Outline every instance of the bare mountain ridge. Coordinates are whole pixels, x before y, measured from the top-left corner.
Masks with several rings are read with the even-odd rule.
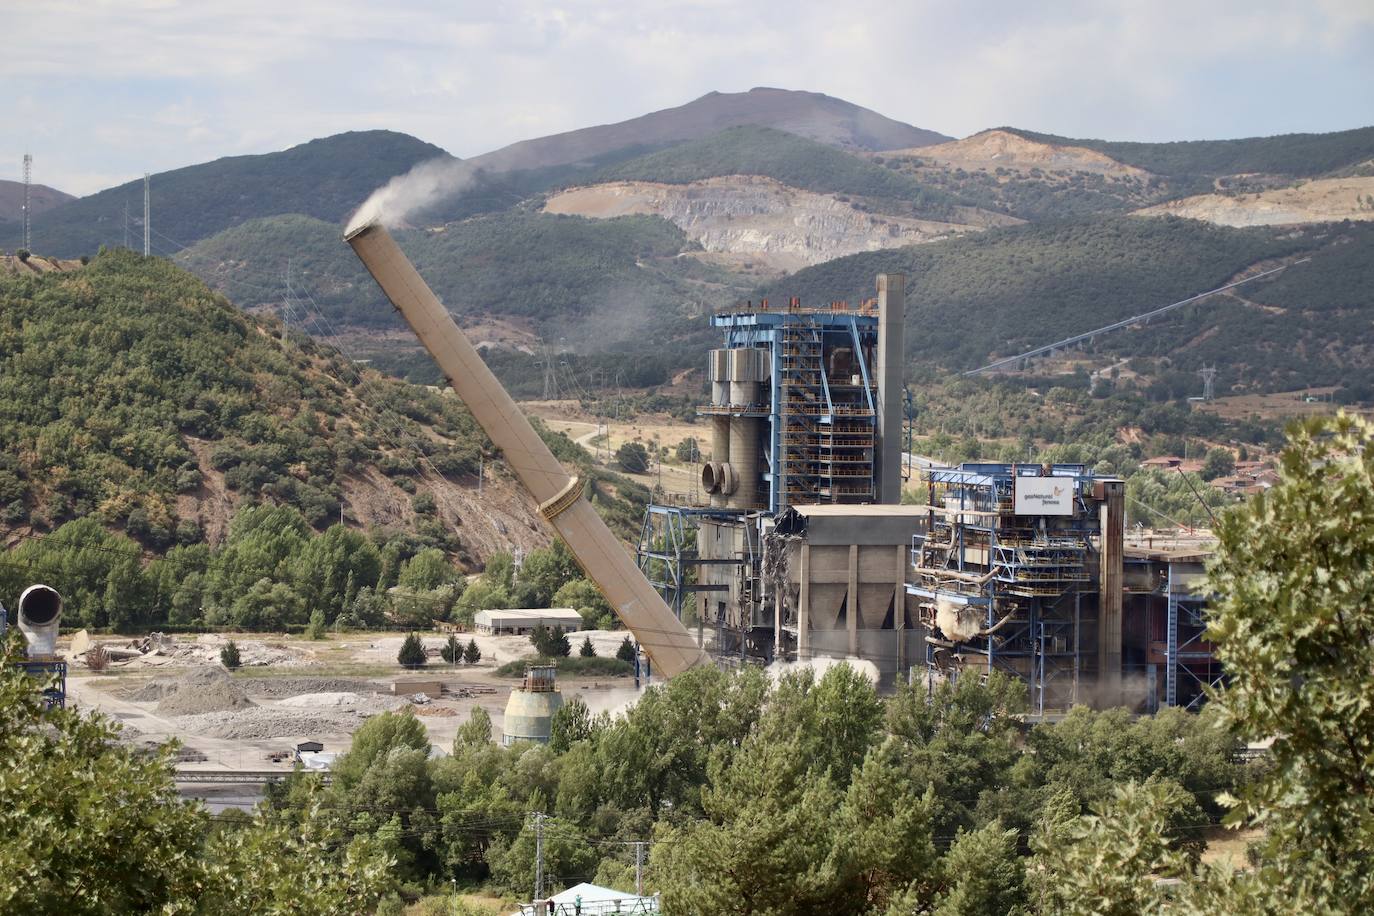
[[[783,272],[855,253],[923,243],[978,228],[972,225],[865,212],[839,196],[795,188],[765,176],[737,175],[714,177],[683,184],[641,181],[615,181],[568,189],[549,197],[544,211],[600,219],[636,214],[659,216],[675,224],[708,252],[735,255]]]
[[[615,151],[631,147],[654,148],[707,136],[731,127],[749,125],[771,127],[847,150],[866,151],[937,144],[953,138],[885,117],[866,108],[819,93],[761,87],[740,93],[712,92],[686,104],[612,124],[596,126],[519,142],[474,158],[471,163],[495,171],[545,168],[597,159]]]
[[[0,180],[0,222],[22,223],[23,185],[20,181]],[[74,196],[53,188],[38,183],[30,186],[30,204],[32,208],[32,215],[40,214],[68,201],[75,199]]]
[[[1286,187],[1268,189],[1253,193],[1225,194],[1215,193],[1191,196],[1138,210],[1139,215],[1150,216],[1173,215],[1234,227],[1291,225],[1340,222],[1344,220],[1374,221],[1374,176],[1306,180]]]
[[[913,156],[954,168],[993,170],[999,168],[1028,173],[1035,168],[1044,171],[1082,171],[1117,177],[1147,179],[1151,176],[1147,171],[1122,163],[1101,152],[1086,148],[1038,141],[1003,129],[993,129],[980,132],[963,139],[935,145],[896,151],[884,154],[890,156]]]

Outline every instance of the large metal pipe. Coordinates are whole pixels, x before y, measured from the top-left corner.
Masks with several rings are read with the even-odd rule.
[[[588,501],[582,497],[582,482],[563,468],[383,226],[369,223],[344,237],[393,304],[398,309],[492,442],[503,452],[508,464],[539,504],[541,514],[559,534],[590,579],[597,584],[617,614],[652,659],[656,669],[669,677],[710,661],[689,633],[646,579]]]
[[[897,505],[901,500],[901,477],[903,444],[904,292],[905,276],[901,274],[881,274],[877,277],[878,303],[879,307],[876,380],[878,384],[877,445],[875,464],[878,502]]]
[[[52,658],[55,654],[63,604],[61,596],[54,588],[41,584],[34,584],[25,589],[19,600],[17,608],[17,624],[27,641],[27,656],[32,659]]]

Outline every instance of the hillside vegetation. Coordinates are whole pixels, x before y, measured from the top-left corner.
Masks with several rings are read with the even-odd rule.
[[[594,352],[629,343],[643,350],[646,330],[673,338],[695,330],[696,315],[730,298],[729,276],[680,254],[698,247],[669,222],[649,215],[597,220],[516,210],[456,223],[434,232],[397,232],[398,241],[452,313],[463,318],[485,317],[515,324],[555,342],[560,337]],[[299,287],[309,291],[334,324],[378,328],[400,327],[398,319],[356,257],[342,242],[337,226],[294,215],[260,220],[228,231],[179,253],[178,261],[246,303],[276,303],[283,296],[288,258]],[[328,333],[327,328],[310,326],[313,333]]]
[[[475,472],[483,440],[470,417],[455,400],[376,376],[360,378],[355,369],[307,337],[254,321],[185,272],[165,261],[118,251],[102,255],[78,273],[0,279],[0,435],[8,445],[0,475],[0,515],[7,526],[41,530],[66,519],[97,517],[106,526],[123,528],[154,549],[202,540],[201,519],[181,513],[178,498],[204,492],[208,480],[243,499],[290,502],[316,527],[337,517],[345,482],[373,465],[402,477],[414,474],[407,451],[425,455],[440,473],[458,478]]]
[[[1280,388],[1368,374],[1372,367],[1363,343],[1361,307],[1373,278],[1374,233],[1361,226],[1316,228],[1303,232],[1222,228],[1187,220],[1121,217],[1087,222],[1022,226],[910,248],[857,255],[813,267],[773,284],[763,292],[772,297],[802,296],[804,302],[871,296],[875,274],[900,271],[908,275],[908,354],[917,364],[962,369],[1089,330],[1220,285],[1256,263],[1314,251],[1313,262],[1292,269],[1291,273],[1182,310],[1143,329],[1120,331],[1098,340],[1095,351],[1121,358],[1141,357],[1159,361],[1137,367],[1154,373],[1183,370],[1189,393],[1196,386],[1194,373],[1205,361],[1222,363],[1224,383]],[[1288,311],[1273,311],[1247,304],[1253,301]]]
[[[153,247],[163,255],[250,219],[284,213],[299,213],[339,224],[377,187],[421,161],[447,155],[442,149],[406,135],[388,131],[348,132],[305,143],[277,153],[228,157],[151,176]],[[121,244],[125,236],[126,207],[129,218],[129,238],[141,239],[143,184],[140,179],[59,205],[34,220],[34,235],[41,240],[43,253],[64,257],[93,255],[100,246]],[[0,225],[0,247],[15,248],[19,236],[13,226]]]
[[[495,578],[470,599],[494,608],[514,600],[543,602],[575,576],[570,560],[556,556],[559,574],[522,587],[538,568],[512,580],[508,550],[520,546],[532,561],[547,540],[529,501],[458,399],[361,370],[303,334],[248,317],[196,278],[166,261],[119,251],[102,254],[78,272],[0,279],[0,435],[9,446],[0,460],[0,533],[13,548],[0,568],[0,595],[9,604],[35,575],[67,595],[74,618],[94,627],[224,624],[264,629],[303,624],[311,611],[375,626],[397,615],[419,621],[477,609],[463,603],[458,571],[496,564]],[[647,489],[591,465],[587,454],[561,434],[545,434],[558,457],[588,480],[589,495],[616,532],[637,535]],[[399,599],[383,593],[398,583],[419,596]],[[475,498],[476,473],[486,451],[482,499]],[[406,562],[418,554],[426,559],[407,577]]]
[[[1204,140],[1155,143],[1075,139],[1014,128],[1000,128],[1042,142],[1097,150],[1117,160],[1159,175],[1182,177],[1195,176],[1218,176],[1257,173],[1302,177],[1314,177],[1374,158],[1374,126],[1319,134],[1295,134],[1227,140]]]

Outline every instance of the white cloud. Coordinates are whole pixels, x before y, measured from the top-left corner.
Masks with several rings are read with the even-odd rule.
[[[466,158],[523,138],[628,118],[715,90],[736,91],[762,84],[826,92],[918,125],[960,135],[1003,123],[1060,133],[1136,139],[1174,139],[1344,128],[1374,122],[1374,5],[1365,0],[1301,2],[1221,0],[1129,0],[1108,4],[1085,0],[1043,4],[975,0],[954,4],[930,0],[821,2],[669,0],[660,3],[516,0],[502,4],[424,0],[334,0],[195,2],[188,0],[47,0],[8,18],[13,31],[0,64],[0,78],[23,114],[25,129],[0,136],[0,157],[17,157],[28,143],[53,185],[87,193],[101,174],[141,174],[229,154],[276,149],[342,130],[387,127],[415,134]]]

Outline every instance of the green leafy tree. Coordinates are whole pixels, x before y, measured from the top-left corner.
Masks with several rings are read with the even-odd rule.
[[[613,626],[615,618],[610,606],[599,588],[592,582],[584,578],[578,577],[564,583],[552,597],[551,606],[558,607],[569,607],[577,610],[582,617],[584,626],[588,628],[609,629]]]
[[[561,754],[570,748],[574,742],[589,739],[593,733],[593,720],[586,703],[579,697],[575,697],[565,703],[555,712],[551,722],[551,735],[549,747],[555,753]]]
[[[202,879],[194,851],[199,846],[206,821],[202,809],[179,798],[173,780],[174,752],[169,745],[148,756],[117,739],[117,727],[98,714],[89,716],[74,710],[46,709],[38,684],[13,665],[24,653],[19,639],[12,637],[0,653],[0,870],[0,911],[16,913],[87,913],[176,911],[193,899]]]
[[[402,564],[397,584],[404,589],[419,592],[431,591],[455,581],[458,577],[457,572],[442,551],[434,548],[428,548],[421,551]]]
[[[326,627],[325,616],[323,610],[317,608],[311,613],[309,622],[305,631],[305,635],[308,639],[315,640],[323,640],[326,636]]]
[[[424,666],[427,662],[427,656],[421,640],[418,634],[411,632],[405,637],[397,656],[398,664],[408,668],[416,668]]]
[[[570,641],[561,627],[556,627],[552,633],[547,644],[547,655],[554,658],[567,657],[571,656],[572,649]]]
[[[616,658],[629,663],[633,663],[636,657],[636,647],[630,637],[627,635],[617,649],[616,654]]]
[[[1205,480],[1210,481],[1216,478],[1226,476],[1234,472],[1235,468],[1235,459],[1233,453],[1227,448],[1215,448],[1208,451],[1200,475]]]
[[[522,564],[512,588],[512,598],[516,606],[534,608],[550,607],[553,601],[567,583],[580,578],[582,572],[561,541],[556,541],[549,549],[537,549],[530,552]]]
[[[596,653],[595,648],[589,636],[585,636],[579,650],[579,656],[583,658],[589,658],[596,657]]]
[[[221,664],[226,668],[231,670],[236,669],[241,665],[240,651],[234,641],[230,640],[222,648],[220,654]]]
[[[575,825],[562,822],[559,818],[553,817],[545,821],[543,847],[545,875],[550,888],[575,884],[576,880],[559,879],[559,875],[590,875],[594,871],[599,858],[595,848],[582,838]],[[511,894],[528,894],[533,886],[535,874],[535,835],[533,830],[523,830],[508,844],[502,839],[492,844],[486,856],[491,872],[491,877],[496,886]]]
[[[1040,831],[1031,840],[1038,868],[1034,870],[1033,893],[1040,911],[1071,916],[1133,916],[1142,913],[1167,911],[1167,897],[1156,878],[1177,878],[1189,874],[1186,855],[1173,849],[1163,828],[1171,790],[1161,782],[1148,786],[1130,781],[1114,790],[1112,799],[1097,805],[1093,814],[1069,823],[1063,831]]]
[[[459,726],[454,739],[455,753],[458,753],[458,748],[463,745],[484,747],[490,744],[492,740],[492,725],[490,716],[486,709],[480,706],[474,706],[469,715],[468,721]]]
[[[1004,829],[995,821],[971,832],[960,834],[939,864],[945,890],[939,896],[934,916],[977,916],[1020,912],[1027,901],[1025,870],[1022,859],[1018,854],[1017,833],[1016,829]]]
[[[621,469],[629,473],[643,473],[647,471],[649,466],[649,453],[643,444],[636,442],[626,442],[619,447],[616,452],[616,460]]]
[[[475,665],[481,660],[482,654],[480,649],[474,639],[470,639],[464,651],[463,656],[465,662],[470,665]]]
[[[1280,484],[1223,517],[1208,587],[1219,596],[1208,631],[1230,680],[1214,703],[1242,741],[1272,739],[1269,768],[1241,796],[1230,819],[1263,823],[1267,830],[1255,875],[1261,884],[1282,889],[1297,910],[1374,910],[1374,714],[1374,609],[1367,596],[1374,591],[1374,429],[1367,421],[1344,414],[1295,426],[1280,460]]]
[[[529,640],[537,655],[548,658],[551,654],[551,647],[553,636],[548,627],[540,622],[531,631]]]
[[[464,648],[455,635],[450,634],[441,649],[441,658],[446,662],[450,664],[456,664],[463,660]]]
[[[342,916],[370,908],[391,885],[393,861],[368,837],[344,837],[316,808],[289,824],[263,814],[207,833],[208,819],[202,806],[181,799],[174,782],[175,744],[163,745],[150,754],[119,740],[118,728],[101,715],[46,707],[34,681],[13,665],[18,641],[9,641],[0,655],[0,865],[8,879],[0,882],[0,911],[33,914],[192,913],[221,916],[246,912],[283,915],[304,911]]]

